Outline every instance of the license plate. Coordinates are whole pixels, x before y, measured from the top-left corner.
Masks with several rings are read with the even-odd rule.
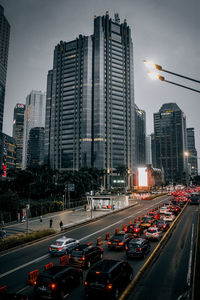
[[[37,288],[42,291],[46,291],[47,289],[47,287],[43,286]]]

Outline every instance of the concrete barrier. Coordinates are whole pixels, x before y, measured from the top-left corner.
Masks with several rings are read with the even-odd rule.
[[[34,285],[34,284],[37,279],[39,272],[39,271],[37,268],[36,270],[30,272],[29,271],[28,280],[27,284],[30,285]]]
[[[6,294],[6,292],[7,286],[5,285],[1,287],[0,288],[0,295],[2,295]]]
[[[53,262],[51,262],[47,264],[44,266],[45,271],[46,270],[48,270],[53,267],[54,263],[53,265]]]
[[[105,240],[110,240],[110,233],[108,231],[105,236]]]
[[[60,257],[60,265],[67,265],[68,263],[68,259],[67,254],[65,255]]]
[[[99,237],[98,236],[96,245],[101,246],[99,245],[103,245],[103,242],[101,237]]]

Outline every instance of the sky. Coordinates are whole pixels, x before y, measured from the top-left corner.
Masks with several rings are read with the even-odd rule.
[[[163,104],[169,102],[175,102],[185,114],[187,127],[195,127],[196,147],[200,158],[200,94],[165,82],[151,80],[147,75],[143,60],[152,60],[167,70],[196,79],[200,81],[200,41],[199,37],[200,23],[200,0],[195,0],[102,0],[0,0],[0,4],[4,7],[4,13],[11,26],[7,79],[3,132],[12,136],[13,111],[16,103],[25,103],[26,96],[33,90],[39,90],[46,92],[47,71],[53,67],[53,54],[55,46],[62,40],[67,42],[73,40],[80,35],[91,35],[93,31],[93,16],[103,16],[107,10],[112,18],[118,12],[122,22],[126,19],[131,30],[134,49],[134,84],[135,102],[138,107],[146,111],[147,134],[153,133],[153,113],[157,113]],[[160,74],[167,80],[200,90],[200,84],[161,72]]]

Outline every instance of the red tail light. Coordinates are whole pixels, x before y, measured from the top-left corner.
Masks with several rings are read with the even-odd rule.
[[[83,255],[82,258],[79,259],[82,261],[86,260],[85,259],[85,255]]]
[[[139,251],[142,251],[142,248],[138,248]]]
[[[106,244],[111,245],[111,242],[110,241]]]
[[[84,282],[85,286],[88,285],[88,282],[86,281]]]
[[[106,287],[106,290],[112,290],[113,286],[110,282]]]
[[[128,250],[128,248],[129,247],[125,246],[125,249]]]
[[[59,251],[63,249],[63,247],[59,247],[58,250]]]
[[[123,246],[124,244],[124,242],[119,242],[118,244],[119,246]]]
[[[103,248],[100,248],[101,252],[103,252]]]
[[[135,228],[134,231],[137,232],[141,230],[139,228]]]
[[[50,286],[51,290],[56,290],[57,287],[55,283],[51,283]]]

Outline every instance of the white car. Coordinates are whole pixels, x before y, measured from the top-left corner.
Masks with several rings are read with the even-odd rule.
[[[52,255],[63,255],[67,253],[69,253],[80,244],[79,240],[73,239],[74,238],[69,238],[65,236],[64,236],[60,238],[59,238],[50,245],[49,249],[49,253]]]
[[[169,211],[167,206],[164,206],[160,208],[160,214],[164,214]]]
[[[145,234],[146,239],[159,240],[160,240],[162,233],[163,232],[156,227],[151,227],[149,228],[148,228]]]
[[[171,212],[166,212],[162,219],[167,222],[171,222],[174,221],[175,217],[175,215]]]

